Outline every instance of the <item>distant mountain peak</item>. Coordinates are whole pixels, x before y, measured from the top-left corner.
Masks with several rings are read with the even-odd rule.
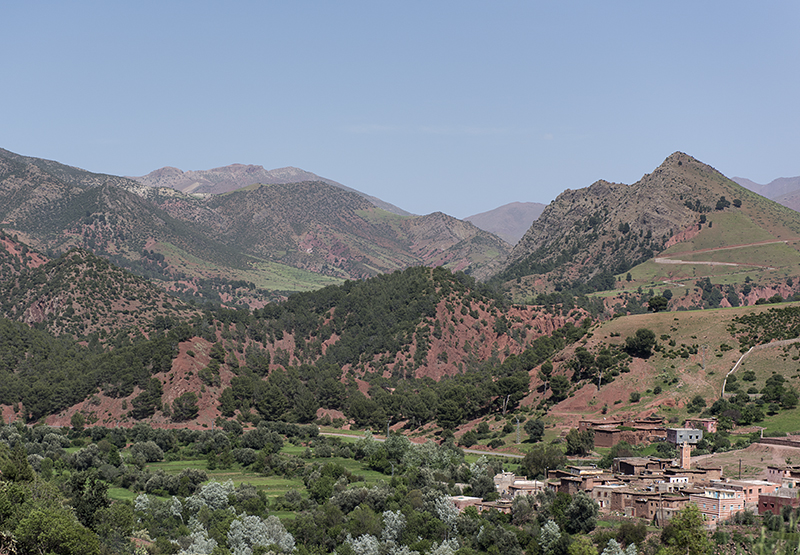
[[[534,221],[540,216],[546,205],[534,202],[513,202],[494,209],[463,218],[479,228],[499,236],[511,245],[516,244],[524,235]]]
[[[269,170],[260,165],[235,164],[204,170],[183,171],[173,167],[166,167],[155,170],[143,176],[129,178],[151,187],[165,187],[175,189],[187,194],[223,194],[256,184],[266,184],[270,185],[306,182],[322,182],[347,191],[355,193],[368,200],[376,206],[390,212],[401,215],[411,215],[409,212],[375,197],[345,186],[337,182],[298,168],[290,166]]]

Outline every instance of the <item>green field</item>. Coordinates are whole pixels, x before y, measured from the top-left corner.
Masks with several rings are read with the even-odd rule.
[[[224,482],[231,480],[236,487],[242,484],[248,484],[254,486],[257,490],[265,491],[268,497],[273,498],[285,495],[289,490],[296,490],[306,496],[306,490],[301,478],[288,478],[281,476],[267,476],[242,468],[237,463],[228,469],[207,470],[207,459],[192,459],[179,461],[148,463],[147,468],[150,472],[162,471],[171,475],[178,475],[185,469],[193,469],[202,471],[206,473],[209,481]],[[341,465],[357,479],[356,484],[365,485],[371,485],[390,480],[390,477],[368,468],[360,462],[349,458],[333,457],[303,457],[304,462],[323,465],[330,463]],[[281,451],[282,454],[300,457],[306,453],[307,447],[286,443]],[[110,488],[109,497],[113,499],[134,499],[137,494],[126,489],[120,488]]]

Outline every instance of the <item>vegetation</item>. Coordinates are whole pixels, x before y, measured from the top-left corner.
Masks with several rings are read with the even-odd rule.
[[[623,188],[599,182],[592,191],[564,195],[564,217],[550,215],[554,233],[485,285],[475,279],[493,247],[484,235],[463,241],[472,274],[418,266],[390,245],[413,236],[406,218],[375,211],[346,193],[327,190],[323,198],[339,207],[322,209],[323,229],[333,230],[337,220],[349,231],[320,232],[315,239],[306,213],[316,199],[315,186],[255,188],[212,200],[220,218],[228,211],[251,212],[276,194],[289,196],[281,205],[298,216],[260,227],[227,219],[226,246],[202,235],[194,245],[195,229],[170,211],[201,208],[191,200],[149,200],[128,194],[109,176],[87,176],[80,171],[38,161],[51,186],[65,195],[38,211],[26,205],[16,223],[52,251],[40,254],[0,230],[0,404],[18,420],[11,426],[0,425],[0,553],[708,553],[712,540],[700,530],[696,513],[686,510],[658,534],[648,533],[641,522],[597,528],[597,505],[585,495],[515,498],[510,516],[495,511],[457,513],[447,495],[497,498],[492,478],[498,471],[513,470],[534,479],[565,466],[568,456],[591,455],[593,434],[573,429],[557,439],[560,411],[550,409],[566,399],[600,413],[659,406],[660,413],[676,423],[689,414],[718,418],[719,431],[703,437],[697,453],[718,453],[746,446],[754,437],[731,435],[732,428],[761,422],[770,432],[796,431],[800,310],[794,305],[741,307],[759,295],[759,302],[777,305],[793,298],[799,254],[786,242],[757,246],[800,231],[800,219],[736,188],[712,170],[678,153],[657,173],[682,178],[648,185],[666,191],[702,177],[703,187],[660,195],[666,210],[685,226],[667,230],[640,218],[639,185]],[[796,539],[795,515],[753,517],[713,541],[726,547],[778,552]],[[614,456],[677,456],[672,445],[633,447],[623,443],[603,452],[599,466],[611,466]],[[320,436],[318,425],[365,427],[388,433],[385,442]],[[382,246],[360,257],[351,230],[366,223],[380,227]],[[517,466],[463,453],[456,445],[523,452]],[[618,196],[620,213],[586,199],[600,193]],[[335,263],[313,251],[330,238],[342,256]],[[695,237],[664,250],[671,234],[690,229]],[[268,292],[254,267],[278,274]],[[661,251],[677,264],[638,263]],[[754,349],[739,372],[727,374],[741,353]],[[511,445],[516,422],[529,437],[522,445]],[[16,159],[12,171],[22,174],[31,167]],[[65,427],[47,427],[41,422],[56,417]],[[148,229],[135,223],[155,218],[160,224]],[[298,249],[297,236],[317,243]],[[171,297],[144,276],[174,290]],[[437,440],[413,444],[408,436]]]

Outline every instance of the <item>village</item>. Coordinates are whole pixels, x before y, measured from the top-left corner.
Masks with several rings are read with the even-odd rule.
[[[450,498],[460,511],[472,505],[479,511],[494,510],[510,514],[514,498],[523,495],[534,495],[545,490],[573,495],[581,491],[596,501],[602,514],[647,520],[657,526],[663,526],[677,513],[691,503],[697,506],[708,528],[716,528],[717,524],[729,520],[738,513],[748,511],[760,515],[768,512],[778,516],[784,507],[799,507],[800,465],[766,465],[766,479],[745,479],[724,475],[723,467],[692,460],[692,449],[702,438],[704,432],[716,433],[717,420],[712,418],[687,419],[683,428],[666,428],[659,418],[630,421],[602,421],[582,420],[579,424],[580,431],[593,430],[596,447],[612,447],[623,440],[632,444],[665,441],[677,447],[679,454],[677,459],[650,457],[616,457],[610,470],[599,468],[593,464],[568,466],[564,469],[549,469],[545,480],[530,480],[510,472],[503,472],[494,476],[495,487],[499,497],[496,501],[485,501],[478,497],[456,496]],[[800,448],[800,441],[764,438],[761,442]]]

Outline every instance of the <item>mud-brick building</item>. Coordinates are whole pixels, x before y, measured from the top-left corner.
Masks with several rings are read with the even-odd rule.
[[[612,460],[612,471],[616,473],[635,476],[641,475],[649,472],[662,471],[668,468],[672,465],[672,460],[653,457],[619,457]]]
[[[635,445],[666,439],[666,430],[663,425],[663,418],[647,418],[634,420],[579,420],[579,431],[592,430],[594,434],[595,447],[612,447],[622,441]]]
[[[775,515],[781,514],[783,507],[788,506],[794,508],[800,507],[800,497],[798,496],[799,490],[795,488],[778,488],[770,494],[760,494],[758,500],[758,507],[757,511],[759,515],[769,512]]]

